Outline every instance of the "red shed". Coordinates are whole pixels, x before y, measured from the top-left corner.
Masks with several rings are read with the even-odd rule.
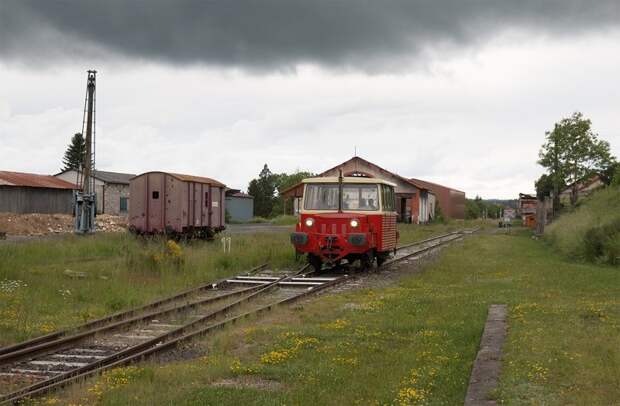
[[[225,185],[211,178],[163,172],[147,172],[130,179],[130,192],[131,200],[129,216],[129,222],[130,230],[139,234],[156,234],[161,233],[172,235],[202,238],[210,238],[217,232],[224,229],[225,213]]]

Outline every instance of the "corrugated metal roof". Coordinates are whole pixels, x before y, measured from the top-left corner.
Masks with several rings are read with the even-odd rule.
[[[76,185],[50,175],[42,175],[27,173],[0,171],[0,185],[7,186],[29,187],[42,188],[67,189],[71,190],[76,189]]]
[[[106,183],[125,184],[129,184],[130,179],[136,176],[135,174],[120,173],[104,171],[96,170],[94,172],[94,177]]]
[[[125,184],[129,185],[129,180],[136,176],[135,174],[121,173],[95,170],[93,174],[95,178],[104,182],[104,183]],[[68,172],[75,172],[75,169],[70,169],[61,172],[53,176],[58,176],[64,174]]]
[[[204,177],[191,175],[181,174],[168,172],[158,171],[151,171],[153,172],[148,172],[135,176],[137,177],[145,175],[149,173],[165,173],[178,179],[182,181],[210,184],[216,186],[225,187],[225,185],[218,181],[211,178]]]

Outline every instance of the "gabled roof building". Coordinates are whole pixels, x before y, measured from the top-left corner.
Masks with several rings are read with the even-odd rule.
[[[395,183],[396,208],[401,222],[424,223],[433,220],[437,201],[437,193],[432,189],[438,189],[442,195],[446,192],[438,187],[454,190],[443,186],[405,177],[385,169],[371,162],[356,156],[317,175],[321,177],[336,176],[342,171],[343,176],[357,176],[383,179]],[[299,183],[282,192],[285,196],[293,199],[295,212],[299,209],[303,192],[303,184]],[[465,193],[455,193],[461,201],[456,202],[451,206],[458,208],[445,215],[454,218],[464,218]],[[449,192],[448,197],[452,198]]]

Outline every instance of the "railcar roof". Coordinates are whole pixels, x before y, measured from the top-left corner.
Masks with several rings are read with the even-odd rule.
[[[349,184],[353,183],[364,184],[383,184],[391,186],[396,188],[396,184],[387,181],[379,178],[355,177],[343,177],[343,183],[347,183]],[[304,183],[339,183],[339,177],[316,177],[314,178],[307,178],[302,181]]]

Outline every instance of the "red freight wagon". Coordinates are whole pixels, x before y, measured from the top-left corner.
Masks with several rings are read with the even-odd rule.
[[[215,233],[225,229],[225,210],[224,206],[225,194],[225,185],[213,179],[202,177],[162,172],[148,172],[135,177],[130,180],[129,230],[138,234],[164,234],[176,237],[203,238],[212,238]]]
[[[376,260],[378,265],[382,264],[396,247],[397,242],[396,217],[394,194],[394,184],[375,178],[347,177],[325,177],[304,179],[303,205],[300,212],[300,221],[290,239],[298,254],[307,254],[309,263],[319,271],[324,264],[331,266],[346,260],[351,263],[359,259],[363,268],[368,267]]]

